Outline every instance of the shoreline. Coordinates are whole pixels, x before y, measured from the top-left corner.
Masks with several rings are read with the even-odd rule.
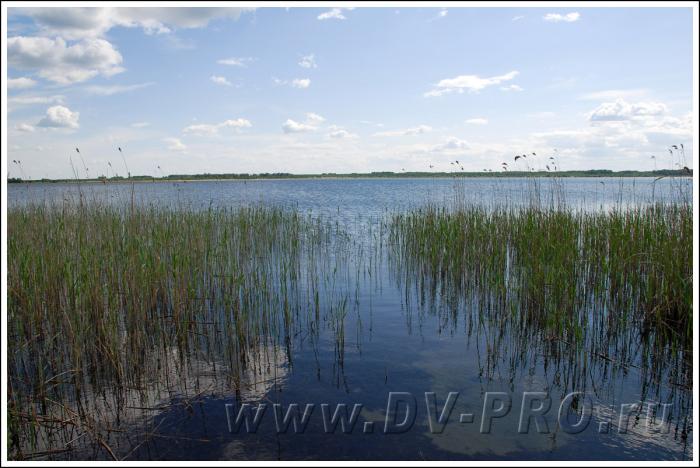
[[[92,184],[165,183],[208,182],[236,181],[240,182],[274,180],[351,180],[355,179],[366,180],[419,179],[525,179],[534,178],[541,179],[564,178],[605,178],[609,179],[658,178],[693,178],[693,174],[684,173],[680,171],[665,171],[632,173],[623,170],[618,173],[588,174],[576,171],[572,171],[568,173],[536,173],[531,175],[526,173],[512,174],[496,173],[487,175],[479,173],[459,174],[440,173],[439,175],[430,175],[419,173],[413,175],[409,174],[383,175],[362,174],[354,175],[302,175],[276,176],[224,177],[204,177],[200,178],[196,176],[179,178],[149,178],[141,176],[134,179],[103,180],[99,179],[50,179],[8,180],[7,185],[38,184],[71,184],[88,183]]]

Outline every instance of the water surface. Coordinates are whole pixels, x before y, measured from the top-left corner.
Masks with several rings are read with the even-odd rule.
[[[349,236],[344,252],[336,257],[333,291],[344,293],[343,344],[338,345],[338,324],[322,320],[316,335],[302,324],[287,343],[271,344],[243,390],[218,377],[210,361],[192,368],[179,393],[160,395],[161,408],[123,423],[131,432],[130,436],[115,435],[111,442],[127,459],[448,459],[645,460],[688,459],[692,452],[692,392],[665,379],[668,369],[653,376],[636,366],[634,360],[619,364],[605,359],[572,359],[561,346],[528,346],[519,340],[528,330],[512,330],[486,319],[482,304],[468,296],[454,302],[439,294],[428,298],[420,296],[417,276],[409,277],[391,262],[391,247],[373,248],[383,237],[383,223],[390,214],[434,204],[448,206],[456,202],[495,206],[525,206],[536,198],[543,207],[562,203],[574,210],[607,210],[676,200],[691,191],[690,179],[659,179],[573,178],[554,181],[542,178],[534,188],[527,179],[485,178],[449,179],[332,179],[165,182],[126,184],[10,184],[8,191],[9,205],[31,202],[59,203],[80,198],[107,203],[133,203],[205,209],[211,206],[235,207],[258,203],[295,208],[335,224]],[[523,392],[544,392],[552,403],[545,417],[546,431],[538,432],[531,420],[529,431],[519,432]],[[226,404],[268,404],[256,433],[230,432]],[[275,427],[274,403],[286,411],[290,404],[314,405],[306,430],[280,433]],[[575,421],[580,404],[564,399],[572,391],[580,391],[593,410],[588,426],[576,434],[557,417],[561,403]],[[340,426],[329,432],[324,426],[322,403],[332,412],[341,404],[362,406],[354,426],[345,433]],[[484,404],[490,392],[500,392],[512,402],[508,413],[491,421],[490,430],[483,430]],[[431,391],[440,411],[452,391],[458,395],[443,431],[429,428]],[[647,407],[670,402],[668,423],[648,426]],[[387,423],[401,422],[406,408],[415,404],[415,423],[399,434],[384,431]],[[66,458],[107,458],[100,446]],[[401,392],[402,402],[395,415],[388,406],[392,392]],[[640,403],[629,418],[620,416],[624,405]],[[635,356],[634,343],[625,342],[626,353]]]

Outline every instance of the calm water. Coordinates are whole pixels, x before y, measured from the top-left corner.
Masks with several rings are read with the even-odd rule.
[[[356,215],[379,215],[386,210],[399,211],[432,203],[442,204],[454,200],[456,187],[462,192],[467,202],[486,205],[527,203],[530,186],[527,180],[520,178],[475,178],[465,179],[437,178],[419,179],[398,178],[394,179],[323,179],[174,182],[134,183],[134,198],[140,202],[205,208],[212,205],[235,206],[259,202],[277,205],[295,206],[302,210],[353,220]],[[653,178],[566,178],[561,180],[565,202],[571,208],[596,209],[660,201],[678,198],[679,186],[689,191],[693,182],[690,178],[665,178],[655,182]],[[9,203],[22,203],[28,201],[61,201],[78,195],[79,189],[76,184],[9,184],[8,189]],[[131,184],[82,183],[80,187],[86,198],[104,201],[122,202],[131,200]],[[540,200],[544,204],[551,202],[553,192],[557,190],[554,179],[539,179]]]
[[[343,179],[335,180],[279,180],[134,184],[135,203],[196,207],[235,206],[257,203],[295,207],[343,226],[352,240],[351,252],[344,257],[340,279],[350,298],[343,323],[345,344],[339,348],[331,323],[324,324],[315,339],[302,325],[290,340],[265,350],[257,371],[241,389],[227,388],[207,364],[193,370],[184,385],[193,390],[162,397],[162,409],[125,423],[133,435],[111,441],[129,459],[548,459],[688,459],[692,453],[692,397],[690,389],[670,384],[664,372],[653,376],[630,363],[620,364],[604,359],[572,359],[561,347],[529,346],[518,341],[524,331],[505,328],[483,319],[479,304],[468,300],[451,303],[442,297],[420,298],[413,284],[420,278],[408,278],[392,265],[390,252],[364,248],[380,235],[381,220],[389,214],[430,204],[449,204],[455,199],[455,181],[451,179]],[[568,208],[594,210],[671,200],[691,188],[691,180],[584,178],[563,180],[561,188],[543,180],[539,189],[543,205],[563,195]],[[463,201],[488,205],[528,203],[528,182],[520,179],[468,179],[457,183]],[[8,203],[57,202],[77,197],[78,186],[70,184],[10,185]],[[229,431],[229,418],[242,403],[268,404],[255,433]],[[290,404],[313,405],[305,430],[279,432],[275,424],[275,403],[286,412]],[[520,431],[524,392],[544,392],[551,406],[537,430],[533,416],[527,430]],[[104,202],[128,203],[131,198],[131,185],[82,184],[83,196]],[[349,417],[355,405],[360,405],[354,425],[332,429],[323,423],[344,403]],[[647,416],[647,408],[658,403],[668,403],[669,422],[655,427]],[[441,432],[435,423],[446,402],[453,405]],[[582,408],[588,424],[577,429],[572,427]],[[106,454],[98,447],[80,456],[104,458]],[[583,392],[574,402],[564,397],[572,391]],[[626,343],[625,353],[635,356],[634,343]],[[398,427],[408,412],[410,424]],[[510,401],[499,414],[500,400]],[[627,405],[641,403],[636,410]]]

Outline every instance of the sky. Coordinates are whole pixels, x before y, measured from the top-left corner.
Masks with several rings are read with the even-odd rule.
[[[7,144],[9,177],[62,178],[107,175],[153,175],[211,173],[301,173],[395,171],[453,171],[457,160],[465,171],[501,170],[504,160],[514,169],[540,168],[555,154],[561,170],[594,169],[648,169],[673,167],[667,147],[683,144],[692,168],[693,29],[691,8],[438,8],[327,8],[114,8],[9,8],[7,31]],[[514,155],[537,155],[514,162]]]

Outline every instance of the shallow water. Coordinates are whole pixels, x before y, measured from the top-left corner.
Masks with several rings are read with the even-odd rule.
[[[260,203],[293,207],[342,225],[353,241],[336,275],[349,300],[343,321],[344,343],[339,349],[336,326],[324,318],[316,336],[301,325],[289,342],[264,353],[267,357],[252,378],[255,390],[238,392],[226,382],[216,382],[216,372],[208,367],[194,370],[183,387],[197,389],[159,397],[164,404],[141,419],[125,423],[131,435],[115,434],[109,443],[128,459],[551,459],[690,459],[692,452],[692,396],[690,390],[669,384],[664,373],[652,376],[633,365],[618,365],[610,360],[571,358],[564,345],[523,347],[520,332],[483,319],[482,304],[470,296],[454,304],[443,297],[420,297],[414,284],[421,278],[407,277],[391,264],[389,252],[366,248],[374,243],[385,215],[431,204],[451,205],[457,192],[461,202],[490,206],[528,204],[532,191],[524,179],[365,179],[222,181],[133,184],[135,203],[194,207],[233,206]],[[542,179],[539,200],[544,206],[563,197],[568,208],[588,210],[609,209],[676,199],[680,189],[690,193],[690,179],[651,179],[575,178],[562,180],[560,188]],[[76,198],[79,189],[87,199],[128,204],[132,196],[130,184],[17,184],[10,185],[8,203],[53,202]],[[306,429],[281,431],[276,427],[274,403],[285,413],[291,404],[313,405]],[[230,420],[242,403],[267,404],[256,431],[230,431]],[[343,403],[351,414],[354,405],[361,405],[353,427],[324,427],[324,421]],[[534,418],[520,417],[526,395],[551,402],[537,428]],[[656,427],[647,419],[647,407],[669,402],[669,421]],[[65,458],[108,458],[100,446]],[[578,428],[572,427],[581,408],[590,408],[588,423]],[[446,402],[454,403],[441,432],[437,420]],[[582,392],[579,400],[564,398],[572,391]],[[627,405],[642,403],[636,412]]]

